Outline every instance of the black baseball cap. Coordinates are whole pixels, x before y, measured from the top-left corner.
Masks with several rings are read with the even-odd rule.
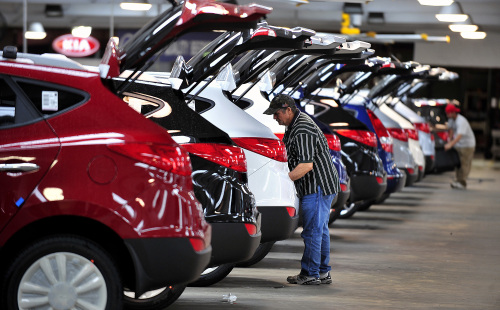
[[[284,94],[279,94],[271,100],[269,108],[264,111],[263,113],[269,115],[273,115],[277,110],[285,108],[290,107],[295,105],[295,101],[291,96]]]

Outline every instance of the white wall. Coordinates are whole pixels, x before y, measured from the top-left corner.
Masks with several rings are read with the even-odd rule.
[[[482,40],[467,40],[462,38],[459,34],[449,31],[451,39],[450,43],[428,42],[419,42],[415,44],[414,56],[414,60],[423,64],[437,65],[445,67],[451,66],[460,67],[495,68],[500,68],[500,34],[496,33],[488,33],[486,38]],[[430,36],[435,34],[428,33]]]

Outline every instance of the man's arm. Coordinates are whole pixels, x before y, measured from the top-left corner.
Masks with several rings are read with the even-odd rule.
[[[458,134],[454,139],[449,142],[445,144],[444,149],[447,150],[451,149],[455,144],[459,142],[462,137],[462,134]]]
[[[310,163],[300,163],[291,171],[288,174],[291,180],[293,181],[297,180],[301,178],[307,173],[313,169],[313,164],[312,162]]]

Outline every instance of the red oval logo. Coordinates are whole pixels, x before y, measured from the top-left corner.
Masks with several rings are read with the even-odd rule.
[[[82,38],[74,36],[70,34],[66,34],[58,37],[53,41],[52,46],[55,51],[61,54],[72,57],[85,57],[91,55],[95,53],[99,50],[100,44],[98,40],[92,37]]]

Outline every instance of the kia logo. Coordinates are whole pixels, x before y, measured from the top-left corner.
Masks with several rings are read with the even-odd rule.
[[[85,57],[91,55],[95,53],[99,50],[100,45],[98,40],[92,37],[82,38],[74,36],[70,34],[66,34],[58,37],[53,41],[52,46],[54,50],[58,53],[71,57]]]

